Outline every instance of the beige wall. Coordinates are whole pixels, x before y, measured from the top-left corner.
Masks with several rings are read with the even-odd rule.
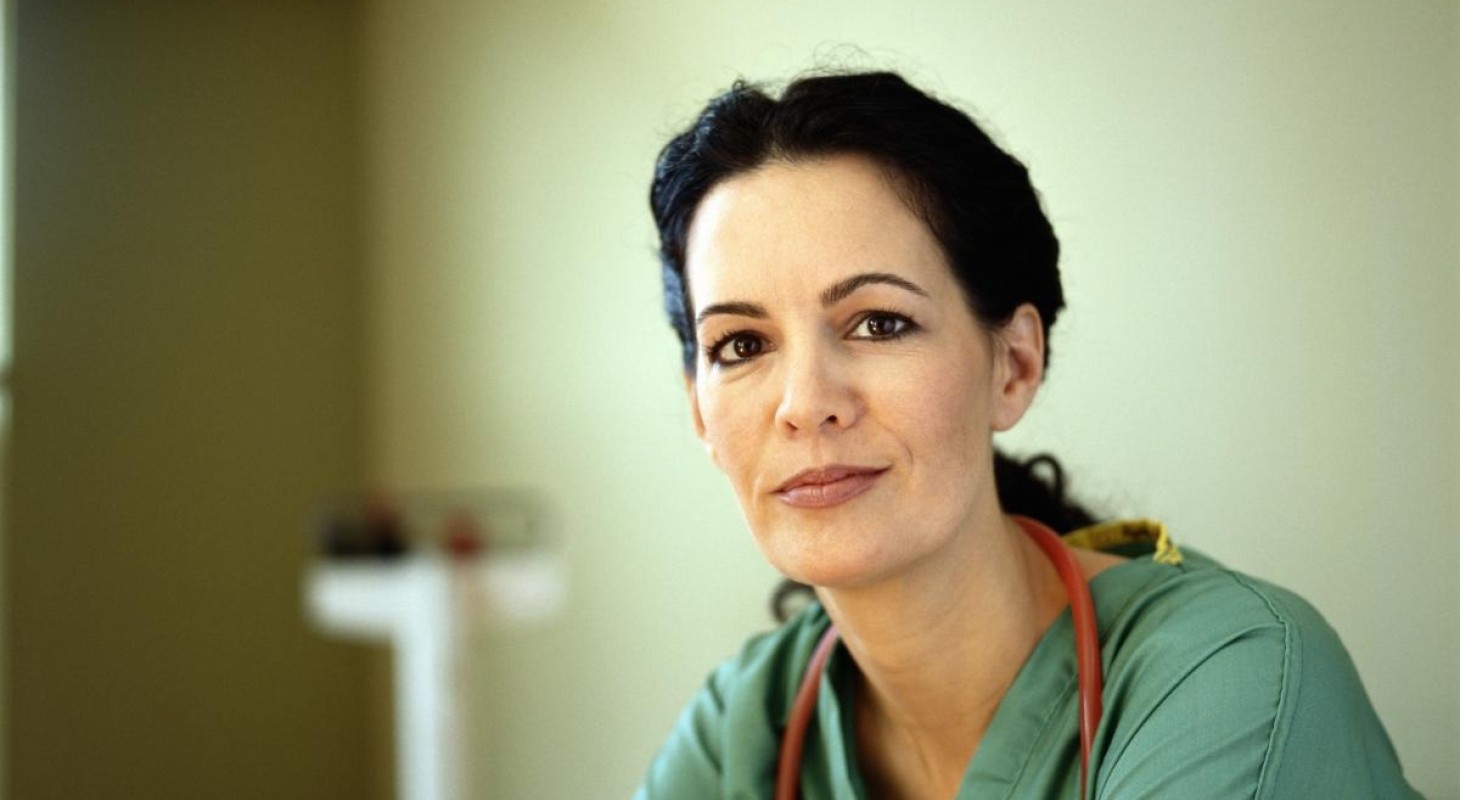
[[[773,580],[743,531],[732,499],[688,432],[671,336],[660,315],[645,188],[656,148],[711,93],[739,75],[784,76],[845,42],[976,108],[1031,165],[1066,244],[1071,301],[1047,395],[1010,446],[1062,453],[1087,496],[1112,512],[1163,515],[1187,543],[1304,593],[1326,612],[1349,644],[1416,784],[1433,797],[1460,797],[1460,696],[1453,688],[1460,620],[1456,536],[1460,399],[1457,351],[1460,29],[1455,2],[1190,3],[675,3],[635,0],[512,3],[375,0],[366,26],[371,347],[370,469],[381,479],[431,485],[500,484],[538,486],[556,502],[572,567],[574,605],[553,628],[493,635],[484,646],[475,771],[482,797],[622,796],[632,788],[681,705],[713,663],[766,620],[761,603]]]
[[[302,618],[299,583],[308,548],[303,524],[312,499],[360,477],[361,297],[358,275],[352,4],[345,2],[273,3],[183,2],[19,2],[13,469],[5,528],[8,539],[10,798],[360,798],[368,789],[364,654],[310,632]]]

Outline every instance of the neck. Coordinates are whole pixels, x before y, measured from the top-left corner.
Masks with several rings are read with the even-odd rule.
[[[861,672],[856,711],[858,743],[871,782],[884,784],[880,795],[931,794],[911,788],[935,789],[940,796],[951,796],[1007,689],[1049,625],[1067,602],[1056,570],[1016,523],[996,511],[940,553],[886,581],[854,588],[823,588],[818,593]]]

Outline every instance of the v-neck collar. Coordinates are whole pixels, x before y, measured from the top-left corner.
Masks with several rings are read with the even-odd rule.
[[[1077,673],[1072,622],[1067,606],[1041,637],[1006,692],[965,772],[957,798],[1011,798],[1037,755],[1047,761],[1050,745],[1062,743],[1070,749],[1068,760],[1078,769],[1078,744],[1075,737],[1061,735],[1061,728],[1077,729],[1074,713]],[[821,741],[833,797],[865,800],[866,792],[856,753],[855,716],[856,667],[844,645],[838,645],[822,677],[817,710],[817,729],[834,735],[824,736]],[[1171,567],[1154,563],[1148,555],[1109,568],[1092,578],[1091,585],[1102,642],[1115,621],[1147,584],[1162,577]]]

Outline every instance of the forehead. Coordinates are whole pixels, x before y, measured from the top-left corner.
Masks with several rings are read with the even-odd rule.
[[[696,213],[687,240],[686,269],[696,307],[729,299],[757,298],[770,294],[816,293],[846,276],[866,271],[893,272],[933,291],[950,287],[952,278],[938,243],[922,220],[911,211],[880,166],[861,156],[840,156],[803,162],[774,162],[720,183],[707,194]]]

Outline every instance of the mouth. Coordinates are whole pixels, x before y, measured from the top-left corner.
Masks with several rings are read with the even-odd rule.
[[[786,481],[773,491],[777,498],[788,505],[801,508],[823,508],[837,505],[853,499],[871,489],[888,468],[841,465],[832,465],[802,471]]]

